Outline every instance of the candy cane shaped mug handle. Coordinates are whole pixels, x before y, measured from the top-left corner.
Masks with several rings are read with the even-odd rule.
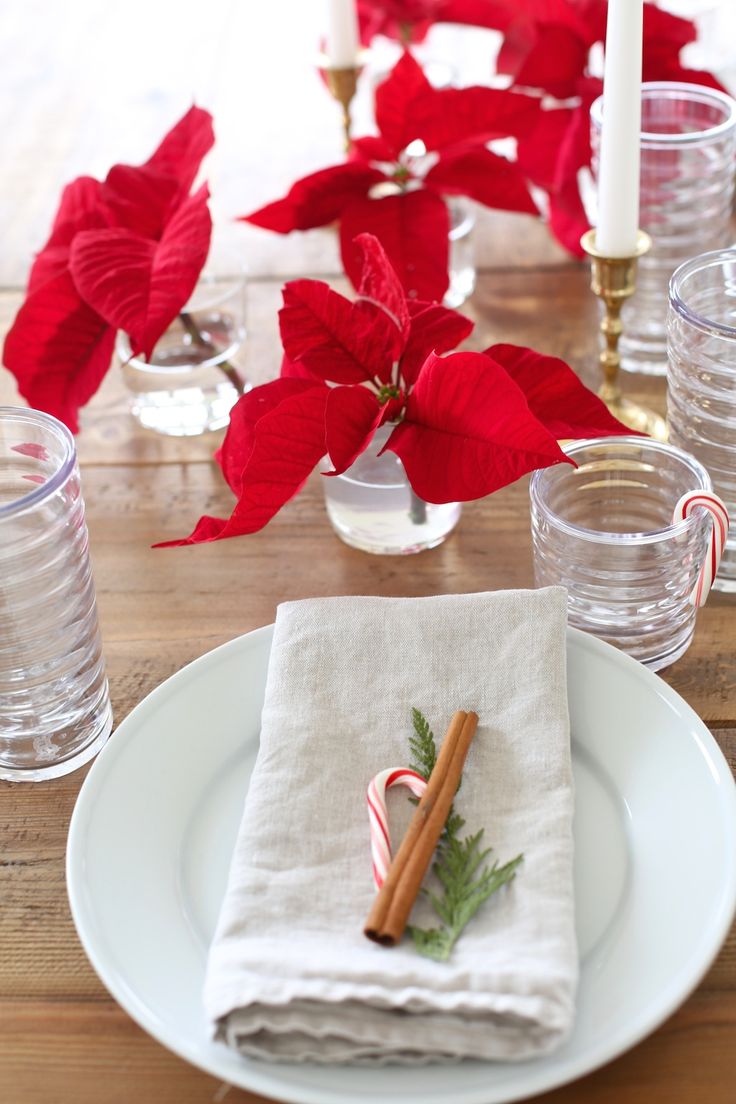
[[[685,520],[698,508],[705,509],[711,516],[713,522],[708,540],[707,550],[694,587],[689,597],[689,602],[697,608],[704,606],[716,576],[729,531],[729,513],[724,503],[715,493],[702,491],[692,491],[683,495],[678,502],[673,513],[673,524]]]

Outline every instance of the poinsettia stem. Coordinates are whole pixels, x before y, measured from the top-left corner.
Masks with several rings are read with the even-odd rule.
[[[194,344],[206,350],[215,351],[211,343],[205,339],[198,327],[192,315],[186,311],[181,311],[179,317],[185,332],[191,337]],[[228,360],[216,364],[217,368],[225,375],[235,388],[238,394],[243,395],[245,388],[244,382],[238,371]]]
[[[417,495],[415,491],[410,486],[410,518],[413,524],[418,525],[426,524],[427,520],[427,503]]]

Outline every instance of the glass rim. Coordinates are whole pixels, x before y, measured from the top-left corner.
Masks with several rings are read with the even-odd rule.
[[[541,485],[548,472],[558,471],[561,465],[553,465],[547,468],[537,469],[532,475],[530,483],[530,497],[533,505],[544,514],[545,518],[559,530],[567,535],[593,543],[635,546],[658,543],[688,533],[699,519],[693,514],[682,521],[651,530],[624,533],[588,528],[568,521],[552,510],[543,498]],[[677,447],[651,438],[635,436],[593,438],[573,441],[561,446],[566,454],[572,456],[583,449],[615,445],[633,448],[647,447],[674,457],[688,466],[700,481],[700,486],[693,485],[690,490],[712,491],[712,481],[705,467],[693,456]],[[672,510],[677,505],[673,501]]]
[[[77,457],[73,435],[66,425],[52,415],[30,408],[11,406],[0,406],[0,425],[10,422],[25,423],[56,433],[61,440],[65,452],[55,472],[42,484],[26,494],[7,503],[0,503],[0,521],[34,507],[58,491],[70,477],[75,468]]]
[[[669,305],[688,323],[703,332],[736,340],[736,327],[708,318],[689,307],[683,294],[683,282],[689,277],[702,269],[721,266],[727,262],[736,265],[736,248],[709,251],[689,259],[682,263],[671,276],[669,284]]]
[[[727,113],[722,121],[704,129],[685,133],[668,133],[642,130],[640,136],[641,145],[648,147],[665,147],[673,145],[695,145],[704,141],[709,141],[736,128],[736,101],[728,94],[707,86],[683,82],[665,81],[642,82],[642,98],[646,98],[648,94],[657,93],[664,98],[688,100],[708,104],[714,104],[724,108]],[[602,125],[603,103],[602,94],[591,104],[590,117],[599,130]]]

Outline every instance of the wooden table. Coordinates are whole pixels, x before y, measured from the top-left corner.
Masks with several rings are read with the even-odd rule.
[[[303,45],[314,34],[316,3],[289,4],[290,36],[279,36],[279,5],[261,7],[256,35],[248,4],[209,0],[207,28],[196,0],[179,0],[177,21],[167,20],[149,0],[100,7],[95,0],[77,0],[71,5],[43,5],[42,16],[16,4],[0,11],[0,31],[8,49],[0,81],[14,110],[4,121],[4,135],[18,156],[7,156],[5,236],[0,265],[0,335],[17,310],[31,252],[43,239],[61,183],[78,172],[104,173],[113,159],[139,160],[193,97],[214,109],[219,147],[210,174],[218,214],[230,217],[273,197],[295,176],[339,159],[339,133]],[[442,547],[414,558],[373,557],[345,547],[330,531],[316,478],[262,533],[200,548],[152,551],[152,542],[185,534],[202,512],[226,515],[233,501],[210,457],[219,438],[165,439],[135,429],[118,372],[113,370],[84,414],[79,447],[100,613],[115,717],[118,722],[159,683],[186,663],[224,641],[272,621],[279,601],[307,596],[339,594],[419,595],[532,585],[527,480],[466,508],[459,528]],[[221,1084],[154,1043],[112,1000],[88,964],[72,924],[65,891],[64,856],[69,819],[86,769],[58,781],[35,785],[0,785],[0,1103],[8,1104],[202,1104],[212,1101],[257,1103],[261,1098]],[[588,382],[595,382],[596,310],[584,268],[567,260],[540,225],[522,217],[483,213],[478,236],[479,286],[467,309],[477,323],[470,347],[482,348],[495,341],[519,342],[567,359]],[[602,1070],[540,1099],[568,1104],[732,1104],[736,1079],[736,942],[733,933],[700,987],[655,1035]],[[251,271],[246,366],[256,382],[276,375],[279,359],[276,319],[280,284],[286,275],[337,273],[337,250],[329,233],[284,239],[240,227]],[[664,676],[704,718],[733,764],[736,759],[736,600],[715,594],[701,613],[691,650]],[[16,401],[13,380],[0,368],[0,403]],[[652,382],[637,391],[662,407],[663,385]],[[54,58],[50,83],[33,83]],[[164,34],[170,52],[163,59],[155,46]],[[278,38],[279,70],[273,71],[273,44]],[[267,94],[269,112],[251,110]]]
[[[261,534],[198,548],[153,551],[152,542],[186,533],[200,513],[227,514],[232,499],[210,457],[217,439],[174,440],[143,434],[129,418],[119,374],[114,370],[85,413],[79,444],[94,566],[114,711],[118,722],[153,688],[188,661],[232,637],[272,621],[279,601],[314,595],[348,594],[419,595],[532,585],[526,479],[486,500],[466,506],[459,528],[441,548],[411,558],[373,557],[346,547],[332,534],[326,519],[317,478]],[[0,864],[0,1100],[7,1104],[128,1104],[134,1100],[179,1104],[262,1099],[218,1083],[166,1051],[149,1037],[112,1001],[88,964],[71,922],[64,883],[64,851],[69,818],[86,769],[63,779],[39,785],[0,784],[0,822],[4,839]],[[731,1102],[736,1081],[736,941],[732,935],[708,975],[683,1007],[649,1039],[602,1070],[544,1097],[550,1101],[624,1104]],[[472,343],[481,348],[491,340],[523,342],[567,358],[587,376],[595,359],[595,312],[583,266],[555,261],[536,268],[524,260],[510,267],[484,269],[470,311],[478,324]],[[733,763],[736,758],[736,623],[733,598],[715,594],[699,616],[695,641],[685,656],[663,675],[702,716]],[[273,375],[279,362],[274,323],[280,281],[266,278],[251,283],[249,361],[257,377]],[[492,220],[484,231],[510,243],[522,234],[521,257],[528,256],[539,228],[510,217]],[[19,301],[18,292],[2,296],[0,321],[6,326]],[[0,372],[0,402],[13,400],[12,379]],[[662,384],[646,386],[650,401],[662,403]]]

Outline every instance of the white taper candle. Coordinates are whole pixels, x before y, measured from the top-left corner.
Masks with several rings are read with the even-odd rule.
[[[359,33],[356,0],[328,0],[327,19],[326,54],[330,68],[347,68],[356,65],[359,49]]]
[[[604,84],[598,179],[598,223],[596,229],[596,248],[606,256],[615,257],[631,256],[635,253],[639,215],[643,0],[609,0],[605,54]]]

